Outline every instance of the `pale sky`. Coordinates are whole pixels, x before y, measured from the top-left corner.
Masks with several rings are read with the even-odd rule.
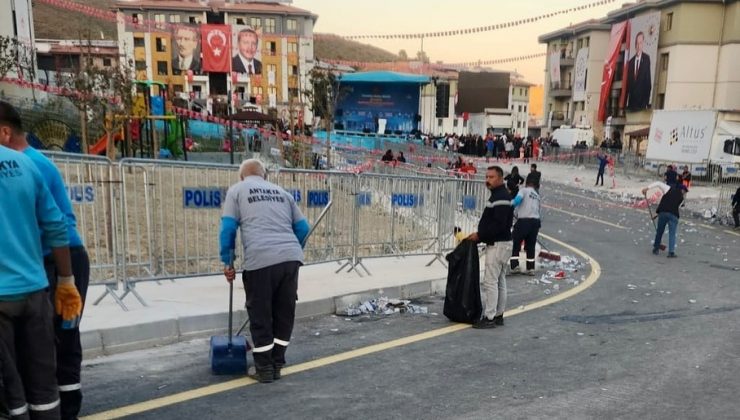
[[[294,0],[293,5],[311,11],[319,16],[314,32],[346,35],[412,33],[453,30],[485,26],[522,19],[590,3],[595,0]],[[424,50],[433,62],[440,60],[451,63],[512,57],[545,52],[545,46],[537,41],[538,36],[588,19],[604,17],[610,11],[618,8],[627,0],[620,0],[608,4],[515,27],[480,33],[437,38],[424,38]],[[537,84],[544,83],[545,57],[493,66],[502,70],[516,70],[524,75],[527,81]],[[404,48],[410,57],[414,57],[420,48],[420,40],[394,40],[368,39],[360,41],[397,53]]]

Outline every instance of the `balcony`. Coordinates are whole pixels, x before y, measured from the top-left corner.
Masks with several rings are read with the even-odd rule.
[[[558,87],[560,88],[550,90],[549,95],[550,96],[554,98],[563,97],[570,97],[572,94],[572,86],[564,86],[562,87]]]
[[[560,62],[560,67],[570,67],[574,66],[575,63],[575,59],[571,57],[561,57]]]

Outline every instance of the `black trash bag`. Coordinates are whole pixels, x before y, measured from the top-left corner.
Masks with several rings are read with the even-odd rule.
[[[471,324],[479,320],[482,312],[482,308],[480,292],[480,279],[479,256],[477,244],[470,240],[464,240],[450,253],[445,257],[449,264],[443,313],[451,321]]]

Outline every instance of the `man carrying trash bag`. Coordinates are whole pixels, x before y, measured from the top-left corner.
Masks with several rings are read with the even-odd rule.
[[[512,241],[511,230],[513,218],[513,211],[510,194],[504,185],[503,170],[498,166],[490,166],[486,173],[486,186],[492,192],[480,219],[477,231],[468,236],[469,241],[486,243],[485,273],[480,289],[483,311],[483,315],[480,320],[473,324],[474,328],[482,329],[493,328],[504,325],[503,314],[505,309],[507,297],[506,278],[506,270],[512,251]]]
[[[236,276],[232,258],[234,251],[237,228],[241,229],[241,239],[244,250],[243,281],[250,324],[250,330],[254,344],[253,355],[258,380],[262,383],[268,383],[281,378],[281,369],[285,364],[285,355],[293,329],[297,296],[298,271],[303,262],[302,244],[310,229],[306,219],[294,201],[293,196],[280,187],[266,180],[266,170],[258,159],[247,159],[241,165],[239,171],[241,181],[229,188],[226,196],[220,230],[220,257],[225,266],[224,273],[228,282],[232,282]]]

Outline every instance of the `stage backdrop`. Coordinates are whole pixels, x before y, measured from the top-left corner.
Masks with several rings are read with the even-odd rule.
[[[377,132],[379,119],[386,119],[386,130],[393,132],[400,131],[405,133],[416,129],[418,124],[416,118],[419,108],[419,84],[396,83],[392,84],[366,83],[342,83],[348,90],[338,104],[336,109],[335,122],[339,123],[343,129],[353,131],[362,131]]]

